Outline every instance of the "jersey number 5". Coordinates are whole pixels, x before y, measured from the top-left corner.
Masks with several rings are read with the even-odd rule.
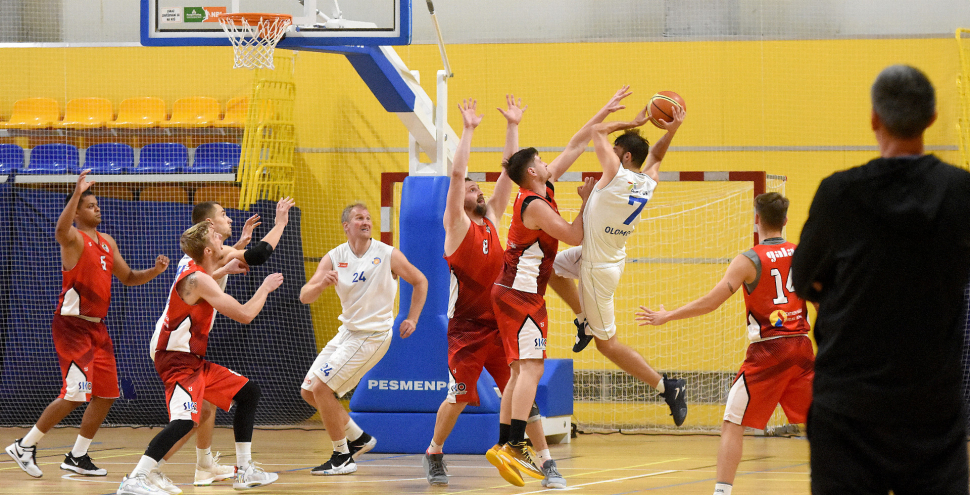
[[[106,256],[100,256],[100,260],[102,267],[103,271],[106,271]]]
[[[647,202],[647,198],[632,196],[632,194],[629,198],[629,205],[633,205],[638,203],[638,205],[632,214],[624,221],[624,225],[630,225],[633,220],[639,216],[642,210]]]
[[[789,301],[785,291],[789,293],[794,292],[794,289],[791,278],[791,269],[788,274],[787,283],[782,280],[781,272],[776,268],[772,268],[770,272],[775,281],[776,295],[778,296],[771,301],[775,304],[785,304]]]

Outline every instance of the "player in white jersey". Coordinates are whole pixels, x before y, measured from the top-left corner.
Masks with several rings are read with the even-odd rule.
[[[686,116],[682,108],[675,106],[673,120],[669,122],[661,121],[667,133],[651,148],[635,129],[647,122],[645,107],[632,122],[602,122],[593,127],[594,148],[604,172],[590,196],[584,215],[584,237],[582,245],[558,253],[554,266],[556,273],[564,277],[579,279],[579,291],[572,296],[561,294],[566,299],[576,297],[582,310],[580,321],[585,317],[586,324],[580,327],[573,351],[578,353],[594,338],[600,352],[626,372],[647,383],[661,394],[670,408],[675,424],[680,427],[686,417],[685,380],[670,379],[654,370],[640,354],[617,339],[613,297],[623,271],[626,259],[625,244],[639,223],[641,211],[652,196],[659,180],[659,167],[670,143]],[[621,130],[628,130],[611,146],[608,139],[609,134]],[[641,171],[645,159],[646,167]]]
[[[394,319],[393,306],[397,288],[396,275],[414,286],[408,316],[400,325],[400,336],[405,339],[414,331],[426,299],[428,287],[427,279],[398,249],[371,238],[372,222],[366,206],[358,202],[345,208],[341,219],[348,242],[336,247],[323,257],[313,276],[301,290],[300,299],[305,305],[315,301],[326,287],[334,286],[342,306],[341,325],[336,336],[327,343],[310,368],[302,386],[301,395],[308,403],[317,408],[333,444],[333,454],[327,462],[311,470],[312,475],[336,475],[354,473],[357,469],[355,459],[375,446],[377,440],[361,430],[337,399],[355,387],[366,372],[379,362],[389,348]]]
[[[177,489],[161,471],[161,466],[191,438],[192,433],[196,433],[196,443],[197,461],[195,473],[194,486],[208,486],[214,482],[231,478],[235,472],[234,466],[224,466],[219,463],[219,453],[213,456],[211,450],[215,419],[215,407],[207,401],[202,401],[199,425],[177,443],[165,456],[148,478],[157,486],[170,493]],[[291,198],[283,198],[278,202],[274,228],[254,247],[250,255],[243,254],[244,259],[248,258],[255,265],[264,262],[280,240],[283,230],[288,222],[288,211],[294,204]],[[232,234],[232,219],[227,215],[223,206],[215,202],[202,202],[193,207],[191,218],[193,225],[206,220],[223,239],[228,239]],[[230,274],[247,273],[249,264],[235,256],[235,258],[226,258],[227,263],[211,274],[224,292]],[[242,252],[250,243],[253,231],[260,223],[260,215],[253,215],[246,221],[239,239],[232,247],[233,252]],[[150,343],[149,354],[153,361],[158,340],[168,309],[168,301],[158,321]],[[178,264],[175,281],[190,264],[192,258],[185,254]]]

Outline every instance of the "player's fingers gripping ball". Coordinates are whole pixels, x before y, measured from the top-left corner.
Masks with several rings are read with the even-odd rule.
[[[668,124],[674,120],[674,105],[686,111],[686,105],[682,97],[676,93],[671,91],[660,91],[652,97],[648,106],[648,113],[650,122],[657,127],[663,129],[664,127],[659,121],[663,121]]]

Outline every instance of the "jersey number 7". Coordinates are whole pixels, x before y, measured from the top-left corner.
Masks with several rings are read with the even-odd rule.
[[[633,213],[624,221],[624,225],[629,225],[636,218],[637,218],[647,202],[647,198],[632,196],[632,194],[629,198],[629,205],[633,205],[639,203]]]

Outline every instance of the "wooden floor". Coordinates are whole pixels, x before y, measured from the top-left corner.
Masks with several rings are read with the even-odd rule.
[[[505,483],[483,456],[446,455],[450,477],[449,487],[433,488],[427,484],[419,455],[366,454],[359,461],[357,474],[333,477],[310,476],[309,470],[329,459],[330,443],[323,430],[257,430],[254,435],[253,456],[268,471],[280,472],[280,480],[269,486],[250,490],[255,493],[292,494],[364,494],[435,493],[517,494],[545,492],[538,481],[528,477],[526,487],[518,488]],[[587,494],[612,494],[647,493],[688,495],[697,494],[710,495],[713,491],[718,436],[705,436],[592,434],[579,436],[569,444],[553,446],[551,451],[572,492]],[[73,445],[78,430],[70,428],[53,429],[40,444],[36,458],[45,475],[40,480],[28,477],[4,454],[0,454],[0,494],[60,494],[81,495],[114,493],[122,476],[129,473],[158,429],[104,428],[98,433],[90,452],[97,465],[108,470],[108,477],[82,477],[58,469],[64,455]],[[796,495],[809,493],[808,444],[804,438],[745,437],[744,455],[734,489],[735,494],[775,494]],[[194,448],[185,448],[163,469],[186,494],[215,494],[232,492],[231,482],[221,482],[209,487],[192,487],[195,458]],[[218,428],[212,450],[222,450],[227,464],[234,460],[233,436],[230,429]],[[0,428],[0,442],[5,446],[26,433],[26,429]]]

